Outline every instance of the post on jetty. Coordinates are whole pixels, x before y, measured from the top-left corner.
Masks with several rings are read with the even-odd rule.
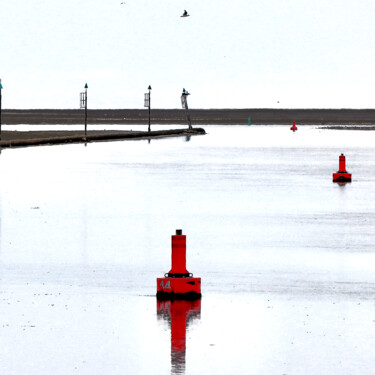
[[[87,82],[84,87],[85,88],[85,92],[81,92],[80,95],[80,108],[85,110],[85,135],[87,135],[87,91],[88,87]]]
[[[189,127],[190,130],[192,128],[190,115],[187,100],[187,96],[191,94],[184,88],[183,87],[183,91],[181,96],[181,100],[182,108],[186,110],[186,114]]]
[[[152,89],[150,85],[148,87],[149,92],[144,94],[144,107],[148,107],[148,116],[149,114],[148,121],[148,129],[149,133],[151,130],[150,125],[151,127],[151,89]]]
[[[2,93],[3,85],[2,87],[1,78],[0,81],[0,141],[1,139],[1,131],[2,129],[1,130],[2,122]]]

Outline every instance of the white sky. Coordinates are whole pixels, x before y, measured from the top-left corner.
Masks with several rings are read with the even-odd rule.
[[[89,88],[89,108],[143,108],[143,95],[150,83],[152,87],[152,108],[180,108],[180,93],[184,87],[191,93],[188,104],[192,108],[302,108],[375,108],[375,0],[370,0],[261,0],[215,0],[19,0],[0,0],[0,76],[3,86],[3,108],[79,108],[79,94],[87,81]],[[191,16],[187,18],[179,18],[185,8]]]

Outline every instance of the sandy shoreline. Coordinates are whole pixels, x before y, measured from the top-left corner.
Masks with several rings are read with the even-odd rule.
[[[290,124],[294,121],[299,125],[375,125],[375,109],[253,109],[190,109],[191,117],[193,125],[219,125],[224,124],[247,125],[250,117],[251,124],[267,125],[276,124]],[[84,124],[84,110],[69,109],[63,110],[46,109],[20,110],[2,109],[2,123],[6,125],[29,124],[41,125]],[[144,125],[148,124],[148,110],[144,109],[99,109],[88,109],[88,124],[99,124]],[[151,114],[152,124],[187,124],[184,109],[152,109]]]

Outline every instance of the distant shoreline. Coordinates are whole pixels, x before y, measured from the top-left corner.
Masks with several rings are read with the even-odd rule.
[[[375,109],[250,109],[190,109],[192,125],[248,125],[250,118],[250,123],[256,125],[272,125],[276,124],[287,125],[294,121],[299,125],[371,125],[375,125]],[[25,124],[30,125],[71,125],[84,124],[84,110],[72,109],[32,109],[28,110],[2,109],[2,124],[9,125]],[[88,109],[88,124],[98,125],[102,124],[121,125],[148,125],[148,109]],[[151,124],[187,124],[185,111],[181,109],[151,109]]]

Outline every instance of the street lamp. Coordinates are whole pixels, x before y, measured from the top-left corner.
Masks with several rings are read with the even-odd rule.
[[[181,100],[182,108],[186,110],[186,115],[188,123],[190,129],[192,128],[190,116],[187,100],[187,96],[191,94],[184,88],[183,87],[183,91],[181,96]]]
[[[150,119],[151,119],[150,113],[151,109],[151,89],[152,89],[150,85],[148,87],[149,92],[144,94],[144,107],[148,107],[149,116],[148,127],[148,129],[149,133],[151,129],[150,128],[151,123]]]
[[[87,91],[88,87],[87,82],[84,87],[85,88],[85,92],[81,92],[80,95],[80,107],[81,109],[85,109],[85,135],[87,135]]]
[[[1,139],[1,133],[2,117],[2,91],[3,87],[1,83],[1,78],[0,81],[0,141]]]

